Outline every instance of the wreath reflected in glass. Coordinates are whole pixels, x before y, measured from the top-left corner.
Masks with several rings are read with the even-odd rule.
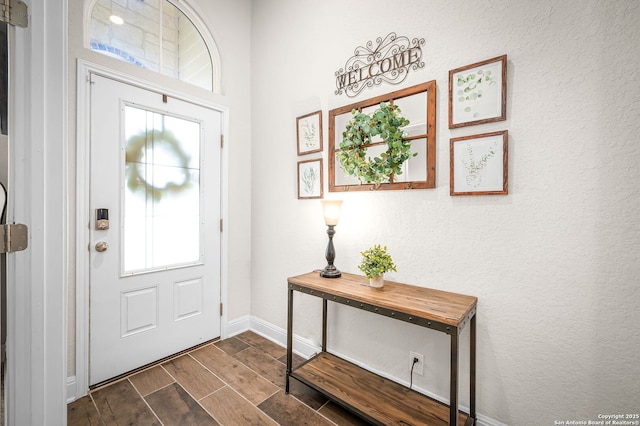
[[[144,194],[148,198],[158,201],[165,195],[179,193],[190,187],[193,182],[189,165],[191,158],[183,149],[180,143],[170,130],[155,130],[149,131],[143,131],[129,138],[126,143],[126,185],[134,193]],[[165,163],[176,165],[175,167],[165,168],[164,173],[154,173],[154,166],[163,163],[161,157],[166,157]],[[147,157],[147,153],[153,152],[153,159]]]

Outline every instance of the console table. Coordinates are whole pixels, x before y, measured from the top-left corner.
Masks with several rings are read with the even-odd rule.
[[[477,297],[386,281],[382,289],[368,287],[368,280],[362,276],[344,273],[340,278],[322,278],[317,271],[288,278],[288,310],[286,392],[288,392],[291,377],[315,389],[340,405],[376,425],[437,425],[470,426],[475,424],[476,318]],[[451,339],[450,352],[450,402],[448,406],[397,383],[370,372],[327,352],[327,301],[348,306],[449,334]],[[294,369],[292,365],[293,321],[293,303],[294,291],[321,298],[323,306],[322,333],[322,352]],[[459,336],[468,323],[470,327],[470,413],[458,411],[459,353]]]

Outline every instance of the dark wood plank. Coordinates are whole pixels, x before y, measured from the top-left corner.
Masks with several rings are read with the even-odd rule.
[[[268,416],[229,387],[225,387],[201,400],[200,403],[204,408],[211,415],[220,423],[224,425],[250,425],[254,426],[269,425],[275,425],[275,422],[268,417]]]
[[[174,383],[170,385],[146,396],[145,400],[158,416],[164,425],[199,426],[210,426],[219,425],[180,385]]]
[[[288,278],[289,283],[305,287],[321,293],[342,297],[355,301],[370,304],[402,313],[459,327],[464,321],[477,304],[477,297],[427,288],[398,283],[386,280],[383,288],[373,288],[368,286],[368,281],[364,276],[342,273],[342,277],[333,279],[321,278],[317,272],[313,272],[302,275]]]
[[[240,351],[245,349],[250,346],[245,342],[235,337],[233,337],[214,343],[214,345],[230,355],[233,355]]]
[[[356,412],[365,413],[372,419],[383,424],[423,424],[435,426],[443,426],[448,425],[449,417],[449,407],[394,382],[374,374],[331,354],[323,352],[312,360],[295,371],[295,376],[319,387],[331,397],[353,408]],[[459,413],[459,424],[464,425],[468,416],[463,413]]]
[[[366,426],[371,424],[366,421],[358,417],[340,406],[332,402],[329,402],[317,411],[335,423],[339,426]]]
[[[291,380],[290,385],[289,394],[295,396],[299,400],[311,408],[315,410],[319,409],[329,401],[324,395],[312,388],[296,380]]]
[[[251,331],[247,331],[235,336],[244,341],[250,345],[268,354],[274,358],[279,358],[282,356],[286,355],[286,348],[281,346],[274,342]]]
[[[199,400],[219,389],[225,386],[223,382],[188,354],[171,360],[162,365],[173,378],[195,399]]]
[[[286,395],[283,391],[279,391],[261,404],[258,407],[273,419],[280,425],[285,426],[300,426],[304,425],[321,426],[328,426],[334,424],[290,395]]]
[[[103,426],[104,422],[102,421],[95,405],[90,396],[85,396],[67,405],[67,426]]]
[[[161,423],[149,408],[128,380],[123,380],[92,392],[92,397],[103,421],[108,425],[125,425],[148,426],[161,426]]]
[[[240,360],[244,364],[279,387],[283,390],[285,389],[286,365],[283,363],[286,362],[286,354],[283,362],[277,361],[267,354],[253,347],[251,347],[237,353],[234,357]],[[290,394],[295,396],[301,401],[314,409],[318,409],[327,402],[327,398],[318,392],[301,383],[293,380],[290,386]],[[298,357],[301,361],[305,361],[302,357]],[[293,365],[298,365],[303,362],[300,362]]]
[[[247,367],[238,360],[212,345],[208,345],[190,353],[199,362],[254,404],[258,404],[276,392],[279,388]]]
[[[234,357],[239,360],[248,367],[278,386],[284,389],[285,381],[286,366],[267,354],[253,347],[248,347],[248,348],[235,354]]]
[[[144,396],[162,388],[174,382],[174,380],[161,366],[156,366],[133,375],[128,378],[142,396]]]
[[[293,353],[292,360],[292,367],[294,368],[298,366],[307,361],[308,360],[299,355],[295,353]],[[286,354],[281,357],[278,360],[284,364],[285,366],[287,362],[287,359]]]

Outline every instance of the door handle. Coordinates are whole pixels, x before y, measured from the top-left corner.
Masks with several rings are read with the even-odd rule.
[[[103,241],[96,243],[95,248],[97,252],[103,252],[107,250],[108,248],[108,243]]]

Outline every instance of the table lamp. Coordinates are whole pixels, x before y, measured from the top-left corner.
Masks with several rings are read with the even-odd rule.
[[[341,206],[343,201],[341,200],[321,200],[325,222],[328,227],[327,233],[329,240],[326,252],[326,256],[327,264],[324,269],[320,273],[320,277],[331,278],[337,278],[341,276],[341,273],[333,264],[335,257],[335,251],[333,243],[333,237],[335,233],[334,227],[337,225],[339,218]]]

